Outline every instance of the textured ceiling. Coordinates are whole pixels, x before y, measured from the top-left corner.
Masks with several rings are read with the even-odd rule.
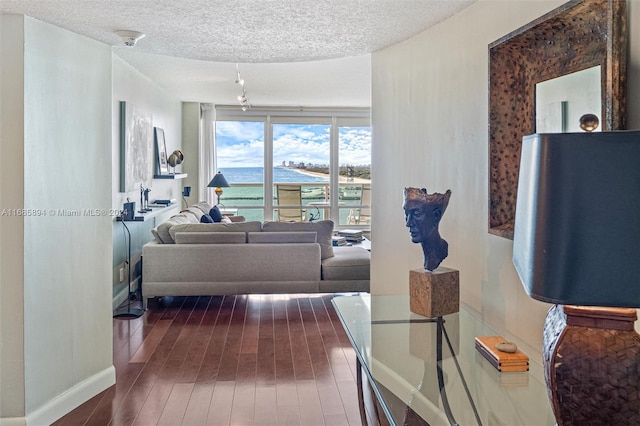
[[[291,82],[303,73],[312,73],[305,84],[320,83],[321,77],[344,79],[331,84],[338,90],[361,89],[357,79],[369,78],[369,70],[357,71],[362,65],[369,67],[369,54],[408,38],[436,24],[472,4],[476,0],[256,0],[234,1],[206,0],[81,0],[0,0],[0,12],[24,14],[113,46],[114,52],[182,100],[206,101],[202,97],[214,94],[203,86],[218,79],[235,80],[235,63],[241,63],[241,74],[246,81],[250,101],[255,104],[250,91],[257,97],[258,87],[270,81],[255,81],[259,77],[264,80],[265,75]],[[126,48],[119,37],[113,33],[117,30],[134,30],[147,34],[134,48]],[[290,104],[282,101],[265,99],[261,101],[273,104]],[[301,100],[292,99],[293,105],[302,105]]]

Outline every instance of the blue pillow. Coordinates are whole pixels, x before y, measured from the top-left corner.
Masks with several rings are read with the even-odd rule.
[[[207,214],[205,214],[201,217],[200,222],[203,223],[212,223],[214,222],[211,216]]]
[[[217,206],[215,206],[209,210],[209,215],[213,221],[214,222],[221,222],[223,217],[222,214]]]

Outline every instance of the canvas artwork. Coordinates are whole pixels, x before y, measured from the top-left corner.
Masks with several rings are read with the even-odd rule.
[[[157,175],[163,175],[169,173],[169,169],[168,158],[166,150],[166,144],[165,140],[164,131],[162,128],[154,127],[155,139],[155,152],[156,156],[155,173]]]
[[[129,192],[139,190],[140,186],[150,187],[153,179],[153,158],[154,150],[153,145],[154,139],[151,115],[128,102],[121,101],[120,108],[121,131],[120,135],[121,161],[120,192]]]

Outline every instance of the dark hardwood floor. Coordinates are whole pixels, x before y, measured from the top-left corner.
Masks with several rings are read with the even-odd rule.
[[[55,426],[78,425],[352,425],[360,425],[356,383],[355,354],[331,304],[332,295],[254,295],[244,296],[166,298],[162,304],[150,302],[150,307],[140,319],[113,319],[113,357],[117,378],[115,385],[99,394],[56,422]]]

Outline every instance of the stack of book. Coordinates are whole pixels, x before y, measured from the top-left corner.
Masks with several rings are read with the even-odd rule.
[[[359,242],[363,240],[363,234],[362,230],[347,229],[343,229],[338,231],[337,235],[345,238],[347,242]]]
[[[346,238],[338,235],[334,235],[333,237],[332,235],[332,245],[335,246],[343,246],[347,244]]]

